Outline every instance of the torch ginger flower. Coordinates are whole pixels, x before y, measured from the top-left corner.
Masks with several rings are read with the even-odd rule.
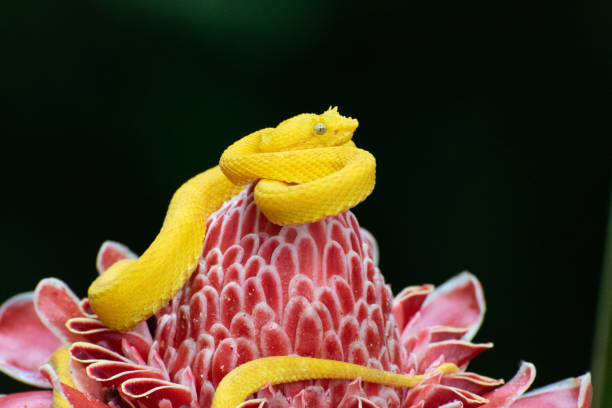
[[[507,383],[466,371],[470,359],[492,347],[491,343],[477,344],[471,342],[483,319],[485,304],[481,285],[473,275],[464,272],[437,288],[430,285],[407,287],[394,298],[378,268],[376,242],[349,211],[309,224],[280,227],[269,222],[254,203],[252,185],[228,202],[208,219],[205,243],[199,264],[189,281],[152,320],[124,333],[107,329],[92,312],[86,299],[79,300],[64,283],[52,277],[41,281],[34,292],[12,297],[0,309],[0,369],[14,378],[53,391],[37,391],[0,396],[0,408],[26,407],[128,407],[149,408],[210,407],[218,384],[232,369],[260,357],[294,355],[344,361],[398,373],[426,376],[413,388],[400,388],[354,380],[320,379],[264,386],[240,407],[325,408],[377,407],[381,408],[480,407],[484,408],[589,407],[592,392],[589,374],[569,379],[524,394],[536,375],[534,365],[523,362],[516,376]],[[136,257],[125,246],[107,241],[98,253],[97,266],[101,274],[119,259]],[[461,370],[455,373],[433,371],[443,363],[455,363]]]

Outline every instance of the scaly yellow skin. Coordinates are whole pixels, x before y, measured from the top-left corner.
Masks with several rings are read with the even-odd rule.
[[[168,302],[185,283],[196,267],[203,247],[206,219],[225,202],[242,190],[244,185],[258,180],[254,193],[256,203],[269,220],[279,225],[314,222],[349,209],[365,199],[373,189],[375,181],[375,159],[369,152],[356,148],[351,139],[358,124],[357,120],[341,116],[335,108],[320,114],[302,114],[282,122],[277,127],[264,129],[251,134],[231,145],[222,155],[219,166],[208,170],[194,177],[178,189],[172,199],[161,230],[149,248],[136,260],[123,260],[115,264],[91,284],[88,294],[91,307],[105,325],[116,330],[127,330],[151,316]],[[326,132],[321,132],[322,123]]]
[[[275,384],[313,379],[353,379],[360,377],[364,381],[399,387],[412,387],[418,385],[427,375],[404,375],[339,361],[295,356],[276,356],[253,360],[239,366],[226,375],[218,385],[213,399],[212,408],[235,408],[249,396],[267,384]],[[450,362],[438,367],[435,371],[441,371],[445,373],[453,373],[459,371],[458,367]]]
[[[75,385],[71,377],[69,364],[70,354],[67,346],[62,346],[57,349],[51,357],[49,362],[54,369],[60,381],[65,384],[75,387]],[[58,390],[54,389],[53,392],[53,408],[72,408],[72,406]]]

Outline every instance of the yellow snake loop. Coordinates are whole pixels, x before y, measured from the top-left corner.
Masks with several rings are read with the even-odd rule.
[[[62,346],[57,349],[51,357],[49,363],[57,375],[59,381],[70,386],[75,387],[75,385],[71,375],[69,362],[70,358],[70,354],[67,346]],[[61,391],[62,390],[55,389],[55,385],[54,383],[53,398],[53,408],[71,408],[72,406],[66,399]]]
[[[161,230],[149,248],[136,260],[123,260],[115,264],[93,282],[88,292],[91,307],[105,325],[112,329],[127,330],[151,316],[168,302],[185,283],[195,269],[203,247],[206,219],[226,201],[241,191],[244,185],[256,181],[255,201],[266,217],[271,221],[279,225],[313,222],[349,209],[365,199],[372,191],[375,181],[375,159],[369,152],[356,148],[351,139],[359,123],[354,119],[341,116],[336,109],[330,109],[322,114],[302,114],[281,122],[276,128],[268,128],[252,133],[230,146],[222,155],[219,166],[208,170],[189,180],[177,190],[172,199]]]
[[[212,408],[235,408],[249,396],[267,384],[277,384],[312,379],[355,379],[359,376],[364,381],[399,387],[413,387],[419,384],[427,375],[404,375],[340,361],[294,356],[277,356],[262,358],[250,361],[237,367],[228,373],[218,385],[213,399]],[[446,373],[454,373],[460,370],[455,364],[445,363],[434,369]]]

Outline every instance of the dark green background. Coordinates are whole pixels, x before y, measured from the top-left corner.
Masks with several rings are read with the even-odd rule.
[[[53,275],[64,280],[82,297],[95,274],[94,261],[98,246],[106,239],[119,240],[141,253],[159,230],[171,194],[184,180],[215,164],[224,148],[242,136],[301,112],[321,112],[331,104],[361,122],[354,140],[378,159],[378,181],[373,195],[354,210],[361,223],[377,236],[381,250],[381,268],[396,292],[408,284],[439,283],[467,268],[482,280],[489,309],[476,341],[495,341],[495,348],[476,359],[470,368],[483,374],[510,379],[522,358],[538,366],[537,385],[584,373],[589,367],[609,194],[612,148],[610,129],[611,67],[610,2],[490,1],[372,2],[214,0],[152,1],[72,1],[14,1],[0,6],[2,124],[2,225],[0,299],[32,289],[41,278]],[[24,388],[3,377],[0,393]]]

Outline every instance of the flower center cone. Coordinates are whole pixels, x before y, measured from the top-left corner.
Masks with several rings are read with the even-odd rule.
[[[203,253],[198,267],[187,284],[157,316],[157,327],[152,348],[163,358],[172,380],[180,384],[186,367],[191,367],[201,407],[209,406],[216,387],[224,376],[240,364],[260,357],[295,355],[343,361],[396,372],[402,372],[398,332],[391,313],[392,295],[375,263],[375,244],[369,233],[360,228],[355,216],[349,211],[313,223],[281,227],[271,223],[259,210],[253,200],[253,188],[249,187],[225,205],[208,219]],[[342,380],[312,380],[266,387],[258,392],[258,396],[283,406],[336,407],[344,400],[353,400],[357,397],[399,400],[401,390],[374,384]]]

